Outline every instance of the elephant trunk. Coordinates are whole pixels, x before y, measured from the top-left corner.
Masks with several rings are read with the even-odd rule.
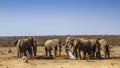
[[[68,55],[68,53],[69,49],[67,45],[65,47],[66,54]]]
[[[59,49],[59,55],[61,55],[61,46]]]
[[[33,50],[34,56],[36,56],[37,48],[36,46],[33,46]]]
[[[36,56],[37,50],[37,41],[35,40],[31,42],[33,43],[32,44],[34,56]]]
[[[101,46],[99,42],[97,40],[96,43],[96,57],[100,59],[101,57],[101,52],[100,54],[101,47],[99,46]]]

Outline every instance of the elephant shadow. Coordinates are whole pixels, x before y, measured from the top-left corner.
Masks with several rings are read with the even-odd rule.
[[[94,58],[91,59],[94,60],[116,60],[120,59],[120,57],[116,57],[104,58],[101,57],[100,59]]]
[[[52,59],[56,59],[52,56],[37,56],[32,59],[48,59],[46,60]]]
[[[120,59],[120,55],[119,57],[112,57],[109,59]]]

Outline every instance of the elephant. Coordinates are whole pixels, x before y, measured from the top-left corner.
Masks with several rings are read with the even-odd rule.
[[[75,54],[77,59],[79,55],[79,58],[81,58],[80,50],[81,52],[82,50],[84,55],[83,58],[84,60],[86,56],[86,53],[88,53],[89,59],[91,58],[92,48],[90,41],[88,39],[79,38],[77,39],[74,40],[75,50]]]
[[[101,57],[100,48],[100,44],[98,40],[96,39],[89,39],[90,42],[92,47],[92,57],[94,57],[96,53],[96,58],[100,59]]]
[[[102,39],[99,38],[98,40],[100,44],[101,50],[102,53],[103,51],[105,58],[110,58],[110,52],[109,45],[107,41],[108,40]]]
[[[52,52],[52,49],[54,54],[53,57],[54,57],[58,56],[57,55],[58,50],[57,52],[58,49],[59,51],[59,55],[61,55],[61,48],[62,48],[60,39],[50,39],[46,41],[44,45],[45,47],[45,52],[46,56],[48,56],[48,52],[49,52],[49,56],[52,56],[51,50]]]
[[[72,52],[73,56],[74,54],[74,45],[73,44],[75,39],[78,39],[75,37],[67,37],[66,40],[65,46],[65,50],[68,56],[68,51]]]
[[[32,56],[32,49],[31,45],[28,45],[24,44],[23,40],[25,39],[19,39],[16,44],[17,50],[17,54],[18,58],[22,58],[24,54],[25,57],[26,55],[27,50],[30,55],[30,59]],[[22,42],[23,42],[23,43],[22,44]]]
[[[18,58],[22,58],[23,54],[25,57],[26,55],[27,50],[30,55],[30,59],[32,56],[32,54],[34,53],[34,56],[36,56],[37,49],[37,45],[35,45],[34,39],[31,37],[25,37],[25,38],[17,40],[15,43],[15,44],[17,48],[17,54]],[[33,53],[32,53],[32,50],[33,52]]]
[[[76,58],[78,59],[78,55],[81,60],[81,51],[82,51],[84,55],[83,58],[84,60],[86,56],[86,53],[88,53],[90,59],[91,58],[92,48],[90,41],[87,39],[82,38],[68,37],[66,40],[66,45],[65,43],[66,48],[66,52],[70,51],[71,47],[72,49],[72,51]],[[67,54],[68,54],[68,53],[67,52]]]
[[[70,45],[74,43],[73,42],[75,38],[76,37],[67,37],[66,40],[65,46],[65,50],[68,56],[68,51],[71,51],[74,55],[73,46],[74,45]]]

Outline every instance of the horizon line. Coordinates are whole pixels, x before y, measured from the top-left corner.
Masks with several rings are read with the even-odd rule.
[[[30,36],[34,36],[32,37],[37,36],[120,36],[120,34],[68,34],[62,35],[58,35],[54,34],[56,35],[11,35],[7,36],[9,35],[4,36],[0,36],[1,37],[17,37]]]

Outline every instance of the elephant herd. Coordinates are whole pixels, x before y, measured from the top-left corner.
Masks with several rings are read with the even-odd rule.
[[[80,38],[72,37],[68,37],[66,40],[66,45],[65,43],[66,48],[65,46],[67,54],[68,54],[68,51],[71,51],[76,58],[77,59],[85,59],[86,58],[86,54],[87,54],[89,59],[94,58],[95,57],[99,59],[103,57],[101,57],[101,52],[103,52],[105,57],[106,58],[110,58],[109,44],[108,44],[107,40],[103,39],[92,39]]]
[[[77,59],[84,59],[88,56],[89,59],[96,58],[100,59],[102,58],[101,53],[104,53],[104,57],[106,58],[110,58],[109,44],[108,44],[107,40],[103,39],[90,39],[82,38],[72,37],[68,37],[66,38],[65,47],[65,51],[68,57],[69,55],[68,51],[69,52],[71,52],[76,58]],[[29,53],[29,57],[32,58],[34,54],[34,56],[36,56],[37,50],[37,44],[36,40],[31,37],[25,37],[21,39],[20,39],[15,42],[15,45],[17,49],[17,56],[18,58],[22,58],[23,56],[27,56]],[[62,47],[61,40],[59,39],[50,39],[48,40],[44,43],[45,55],[50,57],[51,56],[53,57],[60,56],[62,51]]]

